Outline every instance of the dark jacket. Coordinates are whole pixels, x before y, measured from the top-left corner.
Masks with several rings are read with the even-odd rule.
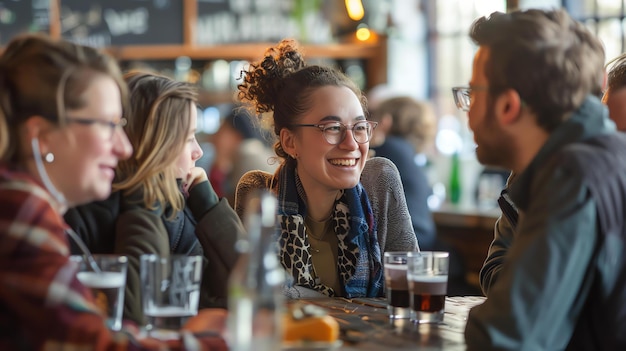
[[[485,264],[483,281],[488,284],[488,300],[470,311],[465,333],[468,350],[626,350],[625,296],[626,286],[626,247],[624,237],[624,202],[626,198],[626,164],[624,135],[616,132],[605,108],[596,97],[589,97],[579,110],[553,132],[526,169],[517,175],[515,181],[509,185],[510,198],[521,213],[515,230],[502,231],[500,226],[496,227],[496,235]],[[593,148],[591,153],[585,155],[578,149],[581,145],[605,138],[611,139],[611,143]],[[620,218],[619,225],[606,227],[606,215],[610,218]],[[501,223],[510,223],[502,217]]]
[[[140,196],[124,198],[118,192],[114,193],[105,201],[92,203],[68,210],[64,219],[79,235],[94,253],[113,253],[129,256],[129,265],[125,295],[125,318],[131,319],[139,323],[143,323],[143,315],[140,292],[139,255],[151,253],[164,256],[172,254],[203,255],[205,260],[200,307],[226,307],[227,287],[228,277],[238,257],[234,247],[235,242],[244,229],[237,215],[224,198],[220,202],[210,201],[215,196],[207,181],[192,188],[184,211],[177,213],[173,220],[168,219],[168,208],[149,210],[136,200]],[[76,245],[72,243],[72,253],[80,253]]]
[[[596,250],[592,268],[594,278],[585,305],[576,325],[576,329],[568,346],[567,350],[622,350],[626,349],[626,276],[626,256],[624,250],[626,240],[626,133],[613,133],[568,146],[553,159],[565,169],[584,174],[585,182],[589,187],[591,196],[596,200],[598,228]]]

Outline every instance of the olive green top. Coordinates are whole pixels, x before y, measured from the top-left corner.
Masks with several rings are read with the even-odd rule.
[[[305,225],[308,239],[311,250],[312,260],[316,278],[323,284],[333,289],[338,296],[342,296],[343,293],[339,279],[337,264],[338,256],[338,239],[332,227],[332,217],[324,221],[319,222],[312,219],[307,215],[305,218]]]

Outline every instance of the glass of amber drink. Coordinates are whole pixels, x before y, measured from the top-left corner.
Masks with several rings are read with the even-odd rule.
[[[390,319],[408,319],[410,316],[410,303],[407,279],[407,252],[384,252],[384,269],[386,293],[389,315]]]
[[[411,314],[410,318],[413,323],[442,323],[444,316],[445,302],[447,290],[449,259],[449,252],[439,252],[425,251],[423,252],[409,252],[407,255],[407,278],[410,298]]]

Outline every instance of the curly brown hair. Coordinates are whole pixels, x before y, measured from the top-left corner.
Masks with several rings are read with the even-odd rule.
[[[367,115],[367,103],[364,94],[345,74],[331,67],[316,65],[307,65],[296,41],[292,39],[284,39],[277,46],[268,48],[260,61],[251,63],[248,69],[243,71],[244,77],[243,83],[238,85],[238,99],[256,115],[260,118],[271,118],[274,132],[278,136],[283,128],[290,128],[300,120],[303,114],[312,107],[311,93],[316,89],[327,86],[347,87],[353,91],[360,100],[363,110]],[[289,159],[278,140],[274,147],[277,156],[285,159]]]

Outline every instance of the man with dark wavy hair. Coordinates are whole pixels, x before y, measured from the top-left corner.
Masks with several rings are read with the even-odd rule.
[[[610,61],[606,66],[611,68],[607,72],[607,89],[604,93],[602,100],[608,107],[610,117],[616,124],[618,130],[622,131],[626,131],[626,53],[624,53]]]
[[[497,231],[481,274],[481,283],[488,300],[470,311],[465,334],[469,350],[626,350],[626,255],[624,214],[626,207],[626,136],[616,132],[605,107],[596,96],[603,84],[605,51],[596,37],[562,10],[526,10],[505,14],[497,13],[475,20],[470,31],[471,39],[479,46],[474,59],[472,76],[468,87],[453,88],[457,106],[468,112],[469,126],[473,130],[478,161],[512,170],[517,177],[508,187],[508,195],[519,215],[510,231]]]

